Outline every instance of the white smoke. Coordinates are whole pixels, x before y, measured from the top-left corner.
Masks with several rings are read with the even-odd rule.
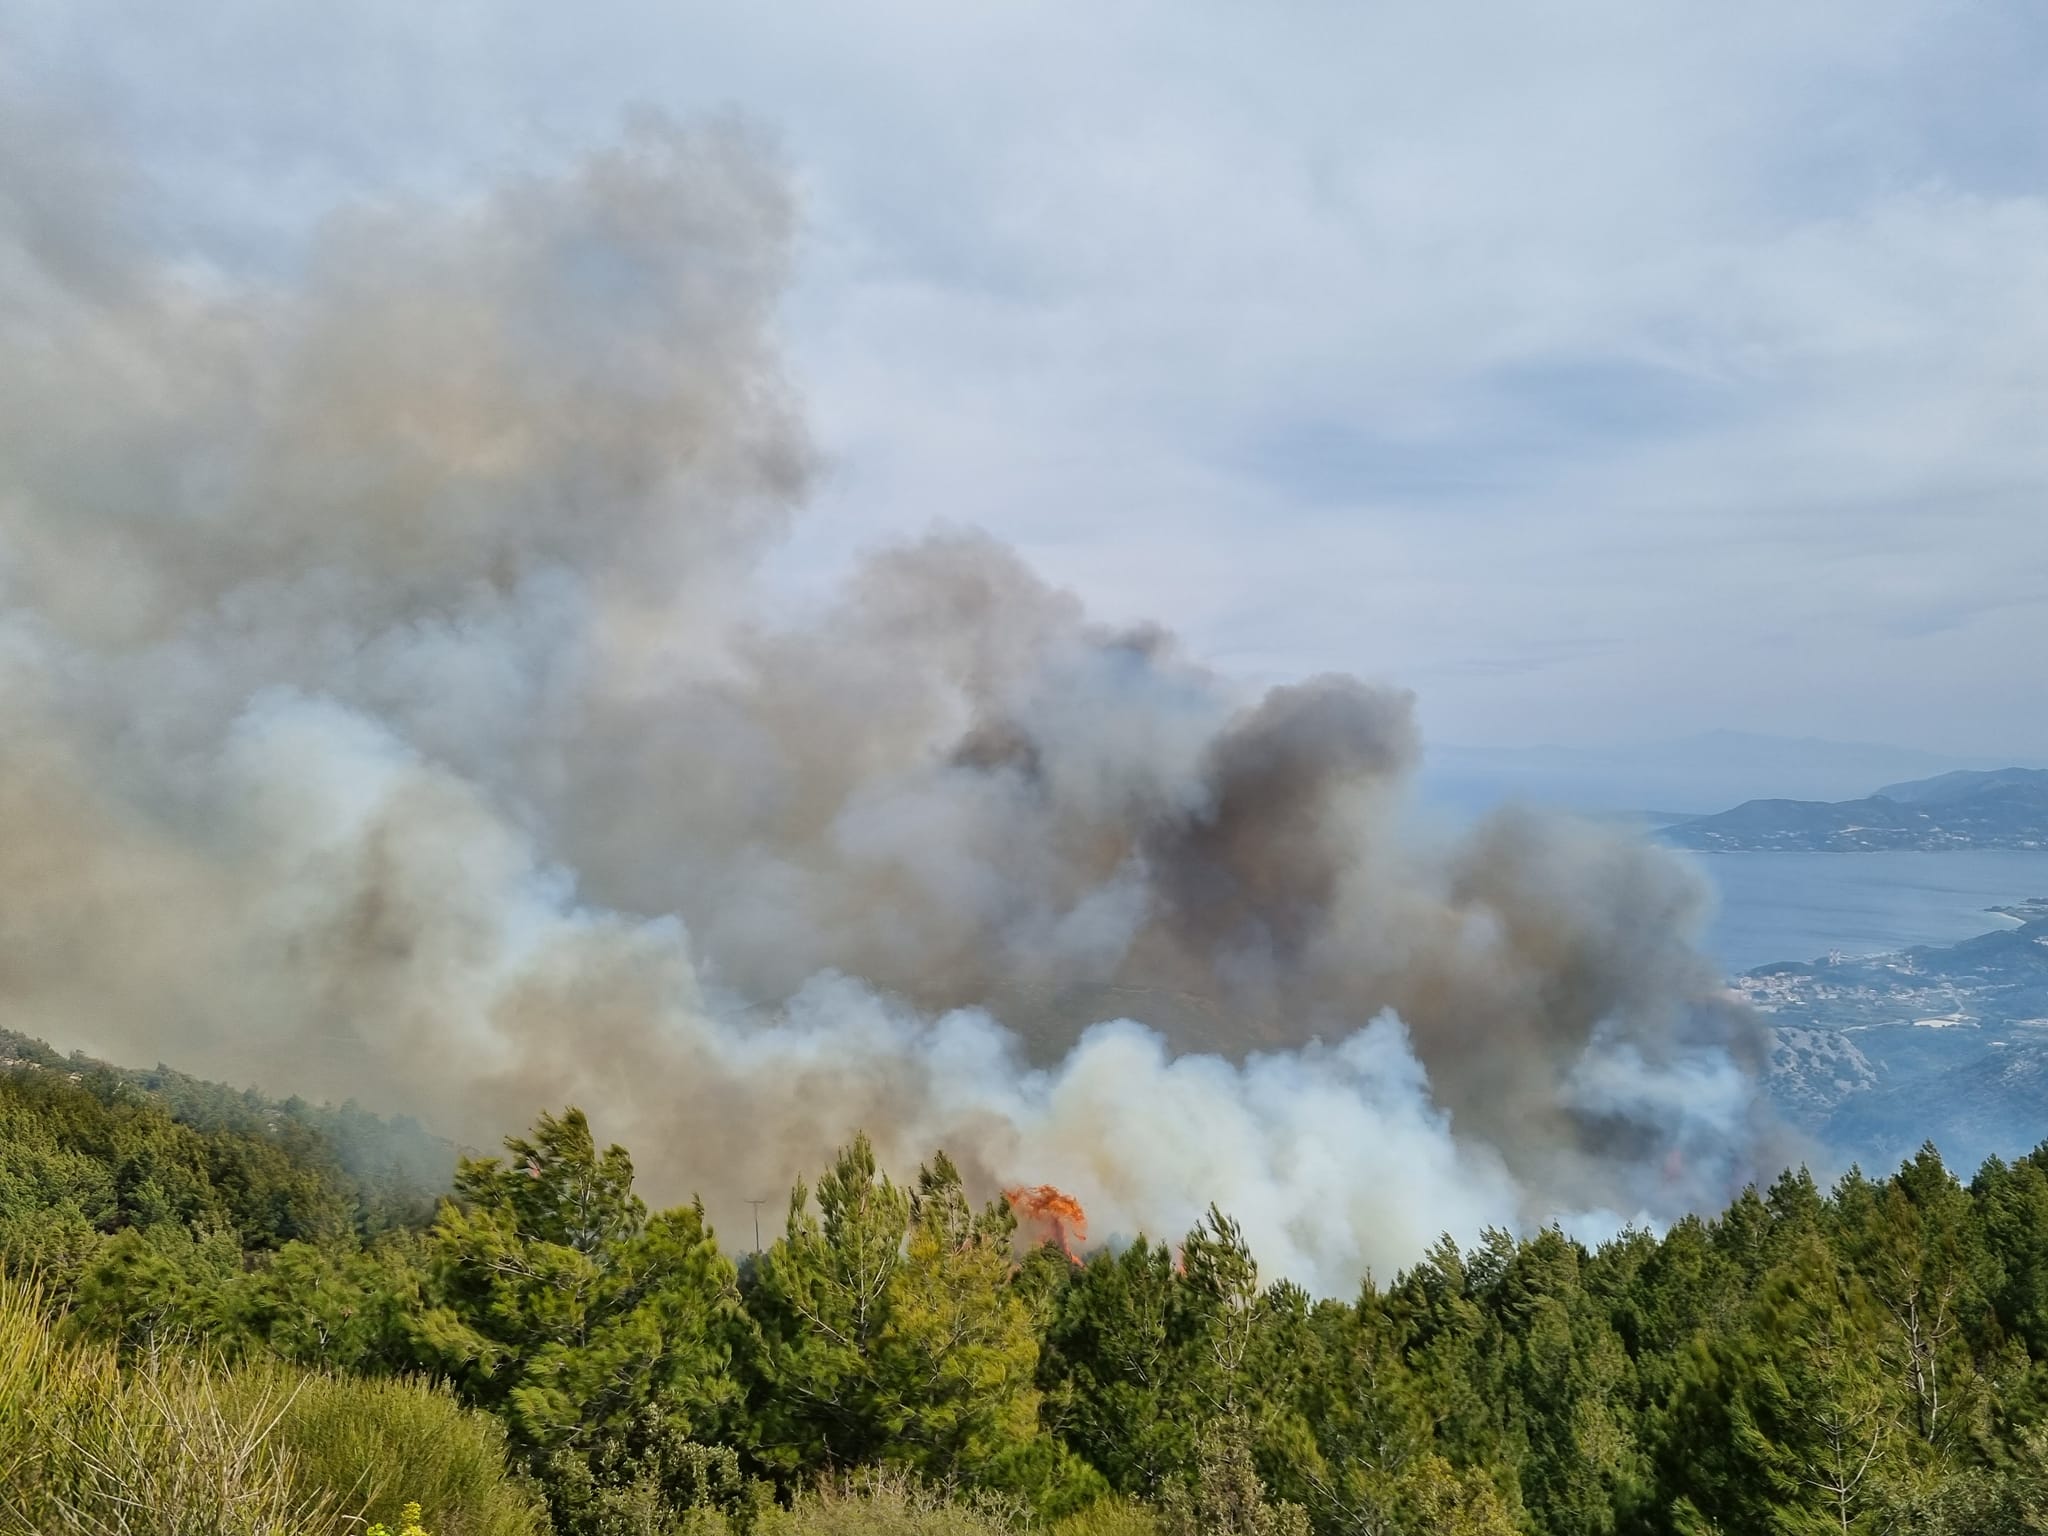
[[[1107,632],[989,540],[957,535],[879,554],[812,623],[764,628],[749,572],[798,507],[812,456],[771,341],[794,215],[771,156],[743,129],[636,122],[618,148],[455,209],[388,206],[338,214],[288,284],[164,258],[129,222],[117,171],[18,106],[0,129],[0,375],[0,1022],[49,1038],[287,1091],[356,1096],[484,1144],[569,1101],[630,1146],[658,1197],[700,1191],[729,1230],[747,1198],[774,1197],[860,1127],[901,1167],[945,1146],[981,1183],[1056,1181],[1089,1205],[1094,1231],[1178,1236],[1213,1199],[1239,1216],[1269,1268],[1332,1291],[1413,1258],[1434,1234],[1583,1213],[1591,1225],[1721,1197],[1757,1154],[1756,1035],[1693,949],[1702,894],[1669,859],[1587,829],[1505,815],[1451,851],[1413,846],[1399,811],[1416,744],[1406,695],[1329,677],[1246,700],[1154,632]]]

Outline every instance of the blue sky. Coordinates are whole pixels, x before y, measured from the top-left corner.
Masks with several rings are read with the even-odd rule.
[[[0,0],[13,77],[105,132],[152,189],[152,235],[201,263],[284,272],[319,217],[354,200],[464,192],[610,138],[628,110],[743,113],[777,139],[806,208],[798,277],[782,326],[827,466],[811,507],[775,563],[785,601],[808,601],[861,549],[941,522],[989,527],[1111,619],[1158,618],[1224,669],[1254,681],[1338,668],[1413,686],[1433,737],[1473,743],[1593,743],[1729,729],[1890,742],[1958,755],[2048,759],[2048,110],[2048,11],[2027,3],[1837,0],[1801,4],[1120,5],[583,3],[109,5],[90,0]]]

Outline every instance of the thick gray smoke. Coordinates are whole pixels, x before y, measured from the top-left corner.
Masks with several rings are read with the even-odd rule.
[[[631,1146],[658,1196],[700,1190],[726,1223],[865,1126],[899,1165],[944,1145],[983,1181],[1056,1181],[1089,1205],[1096,1232],[1180,1232],[1212,1198],[1236,1212],[1272,1267],[1333,1290],[1413,1257],[1435,1232],[1553,1218],[1608,1224],[1722,1198],[1758,1150],[1758,1038],[1693,948],[1702,892],[1664,855],[1584,828],[1506,814],[1449,850],[1403,836],[1400,794],[1419,750],[1406,694],[1329,676],[1246,699],[1155,632],[1107,630],[985,538],[942,537],[873,557],[815,622],[764,628],[749,574],[801,502],[813,458],[772,340],[794,214],[773,160],[741,130],[636,124],[618,148],[455,209],[391,205],[337,215],[290,274],[247,277],[158,249],[109,163],[22,119],[0,133],[0,1021],[117,1056],[408,1111],[481,1145],[570,1100]]]

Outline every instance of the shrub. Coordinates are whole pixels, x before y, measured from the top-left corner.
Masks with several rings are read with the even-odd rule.
[[[606,1432],[551,1453],[538,1470],[558,1536],[672,1536],[677,1530],[752,1530],[756,1516],[773,1501],[770,1486],[746,1476],[738,1453],[729,1447],[693,1443],[679,1420],[644,1408],[625,1429]]]
[[[1156,1515],[1146,1506],[1118,1496],[1110,1495],[1060,1520],[1051,1527],[1051,1536],[1159,1536],[1160,1526]]]
[[[295,1485],[310,1496],[330,1492],[342,1509],[403,1529],[405,1504],[418,1503],[434,1536],[533,1536],[545,1528],[535,1495],[507,1475],[504,1432],[494,1418],[460,1407],[445,1389],[409,1380],[355,1378],[302,1373],[277,1364],[238,1370],[236,1387],[255,1401],[280,1401],[274,1438],[292,1470]]]
[[[405,1382],[348,1381],[272,1366],[228,1371],[216,1361],[151,1348],[125,1369],[109,1347],[60,1339],[36,1289],[0,1273],[0,1536],[343,1536],[362,1531],[363,1515],[403,1518],[400,1497],[434,1499],[435,1536],[536,1536],[543,1528],[532,1497],[504,1478],[501,1434],[490,1421],[460,1409],[443,1393]]]
[[[865,1470],[798,1494],[790,1508],[768,1510],[755,1527],[758,1536],[1013,1536],[1025,1527],[1024,1511],[1011,1501],[979,1496],[955,1497],[950,1491],[890,1470]]]
[[[151,1355],[124,1373],[107,1350],[69,1346],[55,1340],[36,1291],[0,1276],[0,1531],[93,1536],[340,1536],[333,1501],[301,1488],[266,1441],[282,1402],[270,1395],[222,1391],[223,1378],[191,1362]]]

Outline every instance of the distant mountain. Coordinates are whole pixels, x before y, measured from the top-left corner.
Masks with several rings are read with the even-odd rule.
[[[1879,744],[1782,737],[1731,731],[1712,731],[1679,739],[1595,747],[1486,747],[1433,744],[1426,751],[1420,782],[1426,801],[1454,812],[1477,813],[1507,800],[1543,804],[1596,815],[1628,814],[1654,825],[1701,815],[1709,810],[1767,794],[1827,802],[1867,794],[1871,784],[1998,767],[1998,760],[1943,755]]]
[[[1724,812],[1667,825],[1660,835],[1677,846],[1702,851],[1780,851],[1847,852],[1886,850],[2008,849],[2048,850],[2048,769],[2005,768],[1991,771],[1953,771],[1931,778],[1898,783],[1861,799],[1830,802],[1786,799],[1753,799]]]
[[[1877,797],[1918,805],[1942,805],[1982,793],[2011,788],[2041,790],[2048,787],[2048,769],[2008,767],[1991,771],[1958,770],[1923,779],[1888,785],[1874,792]]]

